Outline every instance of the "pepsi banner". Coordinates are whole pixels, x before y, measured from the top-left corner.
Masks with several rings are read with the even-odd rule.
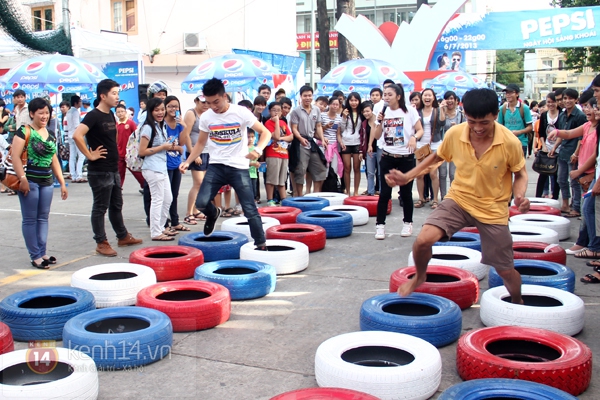
[[[502,12],[482,14],[460,14],[448,23],[441,36],[434,52],[434,57],[431,61],[430,67],[439,66],[435,69],[441,68],[436,59],[445,53],[450,58],[453,53],[468,50],[490,50],[540,48],[583,47],[596,46],[600,44],[597,31],[597,26],[600,21],[600,6],[561,8],[513,12]]]

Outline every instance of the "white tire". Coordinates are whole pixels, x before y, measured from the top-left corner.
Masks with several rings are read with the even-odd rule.
[[[489,270],[489,266],[481,263],[482,254],[479,251],[467,248],[456,246],[432,246],[432,258],[428,264],[429,265],[448,266],[466,270],[476,275],[478,280],[483,280],[486,276]],[[415,266],[412,250],[408,257],[408,266]],[[447,259],[449,258],[456,258],[454,259]]]
[[[502,300],[510,296],[507,290],[503,285],[488,290],[483,293],[480,303],[480,317],[483,324],[487,326],[501,326],[505,325],[538,328],[544,329],[567,335],[575,335],[583,329],[584,323],[584,302],[577,296],[569,292],[560,289],[536,285],[522,285],[521,290],[526,304],[530,302],[526,296],[541,296],[549,298],[556,306],[540,306],[513,304]]]
[[[560,203],[558,200],[551,199],[545,198],[529,197],[530,204],[533,205],[549,206],[552,207],[559,209],[561,208]],[[514,200],[514,198],[511,203],[511,205],[515,205]]]
[[[330,202],[330,206],[336,206],[343,205],[343,203],[344,199],[348,197],[346,194],[331,192],[319,192],[315,193],[310,193],[305,195],[305,197],[316,197],[326,199]]]
[[[521,224],[530,225],[538,227],[548,228],[554,230],[558,235],[558,240],[567,240],[570,236],[570,225],[571,221],[567,218],[560,216],[541,214],[522,214],[520,215],[516,215],[510,218],[511,223],[519,225]]]
[[[23,399],[47,400],[54,399],[70,399],[95,400],[98,396],[98,375],[95,364],[92,358],[82,352],[60,347],[49,349],[38,348],[30,350],[26,349],[14,351],[0,355],[0,373],[3,377],[0,387],[0,398],[4,400]],[[52,362],[57,361],[56,367],[51,372],[34,372],[34,368],[30,368],[27,364],[27,357],[28,351],[37,351],[39,359],[43,360],[48,359],[46,352],[51,351],[49,360]],[[32,360],[36,357],[31,355]]]
[[[442,366],[440,353],[433,345],[417,337],[394,332],[374,331],[364,331],[343,334],[326,340],[318,347],[315,357],[315,377],[319,387],[335,387],[349,389],[370,394],[382,399],[427,399],[435,394],[441,382],[441,372]],[[378,354],[369,352],[368,347],[379,347],[392,348]],[[361,360],[365,363],[376,361],[380,366],[361,365]]]
[[[87,267],[73,273],[71,277],[71,286],[88,290],[93,293],[96,303],[96,308],[114,307],[136,305],[137,293],[144,288],[157,283],[155,272],[152,268],[138,264],[126,263],[116,263],[114,264],[106,264]]]
[[[256,250],[254,244],[248,243],[242,246],[240,250],[240,259],[257,261],[269,264],[275,267],[276,273],[278,275],[292,274],[302,271],[308,267],[309,261],[309,247],[303,243],[289,240],[275,239],[270,239],[266,241],[267,251]]]
[[[221,226],[221,231],[227,231],[239,233],[246,235],[250,241],[253,241],[250,231],[250,229],[247,218],[242,216],[242,217],[229,218],[224,221]],[[280,225],[279,220],[271,217],[267,217],[261,216],[262,223],[264,233],[269,228],[273,226]]]
[[[509,223],[509,228],[514,243],[515,242],[538,242],[550,244],[559,244],[559,237],[557,232],[548,228],[525,224],[515,223]]]
[[[369,215],[368,211],[365,207],[348,205],[334,205],[323,208],[324,211],[330,211],[347,212],[352,216],[353,220],[353,226],[358,226],[367,224],[369,221]]]

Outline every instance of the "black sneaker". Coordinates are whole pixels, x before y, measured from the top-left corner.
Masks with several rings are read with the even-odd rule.
[[[217,220],[218,220],[222,212],[220,208],[216,208],[216,215],[212,218],[207,216],[207,218],[204,227],[204,235],[208,237],[209,236],[214,232]]]
[[[255,250],[264,251],[268,251],[268,249],[266,245],[267,244],[264,244],[256,246]]]

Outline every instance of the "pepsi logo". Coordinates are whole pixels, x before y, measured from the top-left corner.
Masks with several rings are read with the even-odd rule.
[[[322,87],[322,91],[323,89],[325,92],[326,88],[326,85],[323,85]]]
[[[331,77],[334,78],[336,78],[340,76],[345,72],[346,68],[345,66],[338,66],[338,67],[334,69],[331,73]]]
[[[62,85],[60,85],[57,87],[57,91],[59,92],[63,92],[65,89],[66,88]]]
[[[65,62],[61,62],[63,63],[58,63],[55,67],[56,72],[60,75],[63,76],[67,77],[71,77],[75,76],[78,72],[78,68],[73,64]]]
[[[355,67],[352,71],[352,75],[357,78],[360,79],[364,79],[370,76],[372,71],[370,67],[366,66],[357,66],[359,67]]]
[[[442,75],[438,75],[435,79],[439,82],[443,81],[449,77],[449,75],[447,74],[440,74]]]
[[[44,68],[45,64],[45,63],[40,61],[36,61],[29,64],[25,69],[26,73],[30,74],[34,74],[38,73]]]
[[[269,65],[268,67],[267,63],[262,60],[254,58],[251,61],[255,67],[256,67],[262,71],[268,71],[269,69]]]
[[[229,82],[228,80],[222,80],[224,86],[226,86],[230,83]]]
[[[17,90],[20,86],[20,85],[18,82],[14,82],[12,85],[12,89],[15,90]]]
[[[188,86],[188,87],[191,91],[194,87],[194,84],[192,83],[191,82]]]
[[[349,86],[348,89],[350,92],[354,91],[355,89],[355,87],[353,86]]]
[[[380,72],[386,77],[392,79],[396,77],[397,75],[397,74],[396,70],[390,67],[386,66],[382,66],[381,68],[380,66]]]
[[[99,77],[100,75],[100,71],[94,66],[90,64],[86,63],[82,63],[85,69],[91,74],[96,77]]]
[[[203,75],[210,71],[212,68],[214,64],[213,62],[207,62],[198,66],[195,72],[196,75]]]
[[[120,88],[122,92],[123,91],[127,89],[127,84],[121,84]]]
[[[454,81],[459,84],[465,83],[469,80],[468,79],[466,76],[462,75],[457,75],[454,77]]]
[[[267,78],[263,78],[262,80],[262,84],[267,84],[268,80]]]
[[[229,72],[237,72],[241,71],[244,67],[244,63],[240,60],[227,60],[222,63],[223,70],[224,69]]]

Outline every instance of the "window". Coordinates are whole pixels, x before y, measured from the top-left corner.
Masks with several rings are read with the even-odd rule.
[[[54,18],[53,20],[54,11],[53,7],[40,7],[31,9],[32,15],[32,27],[34,31],[54,30]]]
[[[565,61],[563,60],[559,60],[559,62],[558,69],[561,70],[565,69]]]
[[[137,34],[137,0],[111,0],[112,31],[121,32],[129,34]]]
[[[553,67],[552,62],[552,60],[542,60],[542,64],[547,67],[551,68]]]

